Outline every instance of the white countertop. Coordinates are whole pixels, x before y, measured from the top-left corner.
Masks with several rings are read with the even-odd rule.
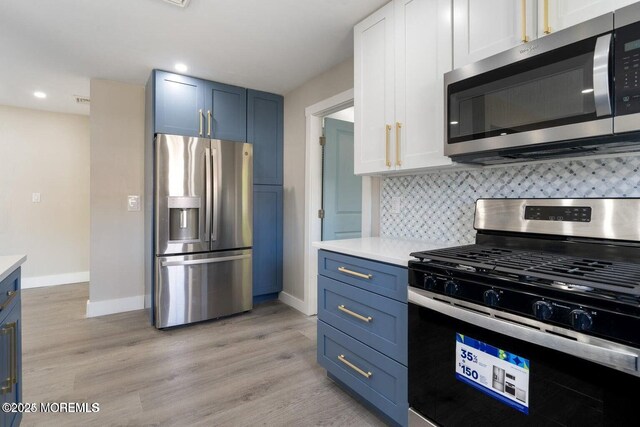
[[[422,240],[412,240],[392,238],[374,237],[313,242],[312,245],[317,248],[384,262],[403,266],[407,266],[409,260],[413,259],[409,254],[413,252],[438,249],[446,247],[456,246],[459,244],[451,243],[438,243]]]
[[[21,265],[26,261],[27,257],[26,255],[10,255],[6,256],[0,256],[0,281],[4,280],[7,277],[17,268]]]

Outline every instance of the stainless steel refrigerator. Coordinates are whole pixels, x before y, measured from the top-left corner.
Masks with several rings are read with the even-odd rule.
[[[216,318],[252,309],[252,144],[172,135],[157,134],[155,138],[154,151],[154,233],[155,259],[152,300],[155,327],[162,328]]]

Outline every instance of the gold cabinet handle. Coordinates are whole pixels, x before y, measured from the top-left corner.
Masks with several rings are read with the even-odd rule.
[[[367,323],[369,323],[374,319],[370,316],[366,317],[350,310],[348,309],[343,305],[339,305],[338,308],[339,310],[348,314],[351,316],[363,321]]]
[[[521,16],[522,32],[521,41],[525,43],[529,41],[529,39],[527,35],[526,22],[527,24],[527,13],[526,0],[521,0]]]
[[[10,305],[13,300],[17,295],[17,291],[8,291],[7,294],[8,298],[9,297],[0,307],[0,312],[6,309]]]
[[[402,163],[401,158],[401,133],[402,123],[398,122],[396,122],[396,165],[400,167]]]
[[[549,34],[553,31],[549,25],[549,0],[544,0],[543,9],[544,34]]]
[[[372,274],[365,274],[354,271],[348,269],[343,266],[339,266],[337,271],[347,274],[360,278],[366,279],[370,279],[373,277]]]
[[[212,114],[211,110],[208,110],[207,113],[207,136],[209,136],[209,138],[212,134]]]
[[[203,111],[201,108],[199,111],[199,135],[202,136],[203,134]]]
[[[372,376],[372,372],[366,372],[353,364],[347,360],[346,360],[345,356],[341,354],[341,355],[338,356],[338,360],[340,361],[361,375],[368,379]]]
[[[385,153],[386,165],[387,167],[391,167],[390,154],[390,137],[391,125],[386,125],[385,128],[385,134],[386,140]]]

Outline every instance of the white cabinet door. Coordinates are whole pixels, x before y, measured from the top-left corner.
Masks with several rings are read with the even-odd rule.
[[[535,20],[535,0],[453,0],[453,67],[457,68],[509,49],[524,42],[525,35],[527,39],[535,38],[536,27]],[[525,12],[523,17],[523,5],[525,5]]]
[[[550,32],[556,32],[560,30],[580,23],[636,2],[638,0],[538,0],[538,27],[537,31],[538,37],[546,36],[545,25],[548,25]],[[545,21],[545,5],[547,8],[546,14],[547,18]]]
[[[393,126],[395,114],[394,109],[394,5],[392,1],[354,27],[354,107],[355,113],[354,146],[354,174],[371,174],[390,170],[395,161],[391,147],[393,143],[393,129],[387,131],[386,126]]]
[[[396,170],[404,170],[451,164],[451,159],[443,155],[444,139],[444,105],[443,74],[451,69],[451,0],[395,0],[396,46],[396,87],[395,96],[396,120],[393,131],[395,143],[393,149],[396,159]]]

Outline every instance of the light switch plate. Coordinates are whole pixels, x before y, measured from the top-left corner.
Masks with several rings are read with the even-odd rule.
[[[35,193],[32,193],[32,202],[35,203],[40,203],[41,201],[41,196],[39,192]]]
[[[138,195],[128,195],[128,199],[127,208],[128,211],[140,211],[140,196]]]

